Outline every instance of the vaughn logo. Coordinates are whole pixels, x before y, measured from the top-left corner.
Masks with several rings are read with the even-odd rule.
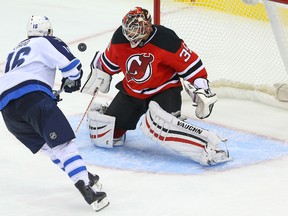
[[[179,126],[190,131],[194,132],[198,134],[200,134],[204,131],[203,130],[197,127],[190,124],[188,124],[182,121],[178,121],[177,126]]]
[[[144,53],[140,54],[136,54],[129,57],[126,63],[126,71],[127,71],[126,75],[125,75],[128,82],[133,81],[137,83],[141,83],[145,82],[150,79],[150,78],[152,74],[152,63],[154,60],[154,56],[151,54]]]

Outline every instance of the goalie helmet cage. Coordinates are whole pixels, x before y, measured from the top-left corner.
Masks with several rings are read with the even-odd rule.
[[[288,109],[288,0],[207,0],[154,0],[154,23],[163,25],[172,29],[185,41],[188,46],[200,56],[203,62],[206,67],[213,91],[217,93],[219,97],[229,97],[243,99],[247,99],[264,103],[270,105]],[[184,100],[189,98],[184,95]]]

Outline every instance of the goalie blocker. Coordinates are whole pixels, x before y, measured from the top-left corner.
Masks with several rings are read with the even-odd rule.
[[[199,163],[202,165],[213,165],[225,162],[232,160],[229,154],[228,150],[223,150],[219,149],[219,143],[228,141],[225,139],[221,139],[214,133],[183,121],[166,112],[155,102],[151,101],[149,105],[149,108],[142,123],[140,127],[144,134],[150,138],[157,143],[161,144],[163,147],[171,149],[178,153]]]

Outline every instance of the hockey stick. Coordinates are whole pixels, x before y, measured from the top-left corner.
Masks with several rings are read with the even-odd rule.
[[[75,131],[76,134],[81,125],[84,119],[84,118],[88,112],[91,106],[92,102],[93,102],[96,95],[98,91],[98,88],[97,88],[94,93],[86,109],[86,110],[83,115],[82,118],[79,123]]]
[[[62,88],[58,90],[52,90],[53,94],[56,98],[57,103],[63,100],[60,98],[60,94],[62,93],[63,89]]]
[[[75,131],[76,134],[79,129],[84,119],[84,118],[88,112],[90,107],[91,107],[92,102],[93,102],[96,95],[98,91],[98,89],[97,87],[86,109],[85,112],[82,117]],[[62,88],[58,90],[54,90],[53,93],[57,99],[58,96],[59,98],[58,100],[60,101],[63,99],[60,99],[60,92],[61,93],[63,92],[64,86]]]

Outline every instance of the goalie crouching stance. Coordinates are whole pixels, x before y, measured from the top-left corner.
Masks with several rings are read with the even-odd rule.
[[[181,99],[182,83],[186,91],[190,96],[196,109],[196,116],[201,119],[208,117],[212,113],[213,106],[217,99],[216,95],[211,92],[206,70],[197,54],[191,51],[184,42],[178,37],[174,31],[163,26],[152,25],[150,13],[145,9],[137,7],[127,13],[122,20],[122,24],[114,33],[109,45],[103,53],[97,52],[91,64],[91,72],[81,91],[93,95],[98,91],[105,93],[109,92],[112,75],[122,72],[125,77],[115,86],[119,91],[108,107],[96,103],[92,105],[88,115],[88,122],[91,140],[96,146],[110,148],[124,144],[126,131],[135,129],[138,122],[144,113],[145,117],[141,124],[141,128],[145,135],[160,144],[203,165],[213,165],[231,160],[227,151],[219,150],[219,144],[226,141],[220,139],[216,134],[188,123],[179,119],[182,101]]]

